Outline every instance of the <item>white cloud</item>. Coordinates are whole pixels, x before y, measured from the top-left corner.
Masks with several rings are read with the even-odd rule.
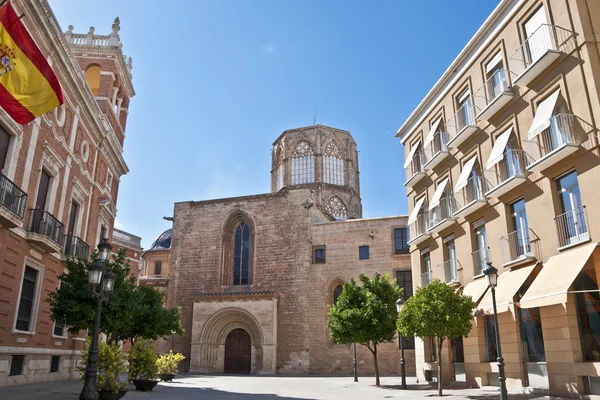
[[[261,50],[269,54],[274,53],[278,50],[278,45],[275,43],[269,43],[261,46]]]
[[[114,228],[121,229],[123,228],[123,224],[121,223],[116,218],[114,221]]]

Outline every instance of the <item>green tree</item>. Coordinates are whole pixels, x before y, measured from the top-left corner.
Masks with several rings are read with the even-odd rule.
[[[402,291],[397,285],[395,279],[391,280],[388,273],[383,277],[376,272],[372,279],[362,274],[358,278],[363,285],[359,285],[353,280],[343,285],[343,290],[336,303],[329,306],[329,312],[328,327],[331,337],[339,343],[358,343],[367,347],[373,355],[376,380],[376,385],[380,387],[380,382],[377,355],[377,348],[378,344],[391,341],[395,338],[397,317],[396,300],[401,297]]]
[[[397,327],[399,333],[403,336],[416,336],[420,338],[428,337],[437,339],[438,381],[438,395],[442,397],[442,373],[441,362],[442,344],[446,338],[461,337],[466,337],[473,327],[471,322],[475,305],[471,297],[456,292],[454,288],[436,279],[427,285],[417,290],[415,294],[406,301],[399,315]]]
[[[115,281],[114,290],[108,294],[108,300],[103,306],[101,322],[101,331],[109,336],[112,341],[129,339],[133,341],[138,337],[153,339],[170,336],[173,332],[181,334],[183,330],[181,326],[179,308],[165,309],[163,296],[154,288],[142,286],[137,286],[135,278],[130,274],[130,268],[125,255],[125,251],[122,249],[108,260],[106,267],[111,269],[115,275]],[[60,287],[51,292],[47,300],[50,304],[51,318],[55,321],[62,321],[68,328],[69,332],[76,333],[82,330],[93,328],[96,306],[96,301],[92,294],[93,287],[88,281],[87,269],[88,265],[83,259],[75,258],[69,258],[66,263],[66,270],[58,276],[61,282]],[[94,252],[92,259],[98,257]]]

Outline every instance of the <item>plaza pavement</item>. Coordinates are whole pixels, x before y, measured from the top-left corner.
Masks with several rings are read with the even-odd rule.
[[[156,400],[200,400],[204,399],[217,400],[330,400],[335,400],[428,399],[435,398],[437,391],[434,387],[417,383],[409,377],[409,391],[404,391],[399,388],[400,381],[398,377],[383,377],[381,381],[382,387],[374,387],[374,377],[360,377],[358,383],[354,383],[352,377],[287,377],[188,375],[180,375],[171,383],[161,383],[151,392],[136,392],[132,384],[123,400],[149,399]],[[7,387],[0,388],[0,400],[76,400],[83,384],[79,381],[71,380]],[[444,394],[457,399],[484,400],[499,399],[498,391],[494,389],[445,389]],[[508,397],[512,400],[537,399],[549,399],[550,397],[516,394],[512,394]],[[561,399],[556,396],[551,399]]]

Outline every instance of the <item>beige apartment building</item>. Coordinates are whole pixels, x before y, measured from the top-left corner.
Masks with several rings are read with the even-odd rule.
[[[598,144],[598,120],[600,116],[600,1],[590,0],[503,0],[396,133],[404,147],[410,233],[410,248],[415,288],[438,278],[472,296],[477,303],[471,335],[449,341],[441,359],[448,380],[475,386],[498,385],[492,301],[482,271],[489,261],[499,269],[497,296],[501,342],[509,391],[538,390],[564,395],[600,394],[600,297],[597,286],[600,273],[600,213],[596,209],[600,195],[600,159]],[[431,340],[416,341],[417,375],[420,379],[435,379],[437,362]]]
[[[60,285],[58,277],[65,269],[65,262],[69,256],[88,258],[101,238],[116,239],[114,249],[133,246],[123,242],[123,232],[115,238],[113,229],[120,178],[129,171],[122,155],[130,99],[135,95],[131,73],[131,60],[123,55],[119,34],[120,26],[118,19],[106,27],[106,35],[95,34],[93,26],[87,33],[74,33],[71,25],[64,33],[46,0],[13,0],[12,3],[27,29],[52,67],[62,88],[64,105],[22,126],[14,122],[4,110],[0,112],[0,386],[79,377],[76,367],[85,338],[85,334],[70,334],[64,324],[50,320],[48,294]]]

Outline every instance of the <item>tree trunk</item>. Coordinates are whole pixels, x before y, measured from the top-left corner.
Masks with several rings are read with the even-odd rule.
[[[444,338],[437,338],[438,340],[438,349],[437,347],[438,355],[437,359],[438,369],[438,396],[441,397],[442,395],[442,346]]]
[[[377,353],[377,346],[378,345],[374,344],[374,349],[372,353],[373,353],[374,359],[374,364],[376,380],[376,386],[380,387],[380,379],[378,366]]]

